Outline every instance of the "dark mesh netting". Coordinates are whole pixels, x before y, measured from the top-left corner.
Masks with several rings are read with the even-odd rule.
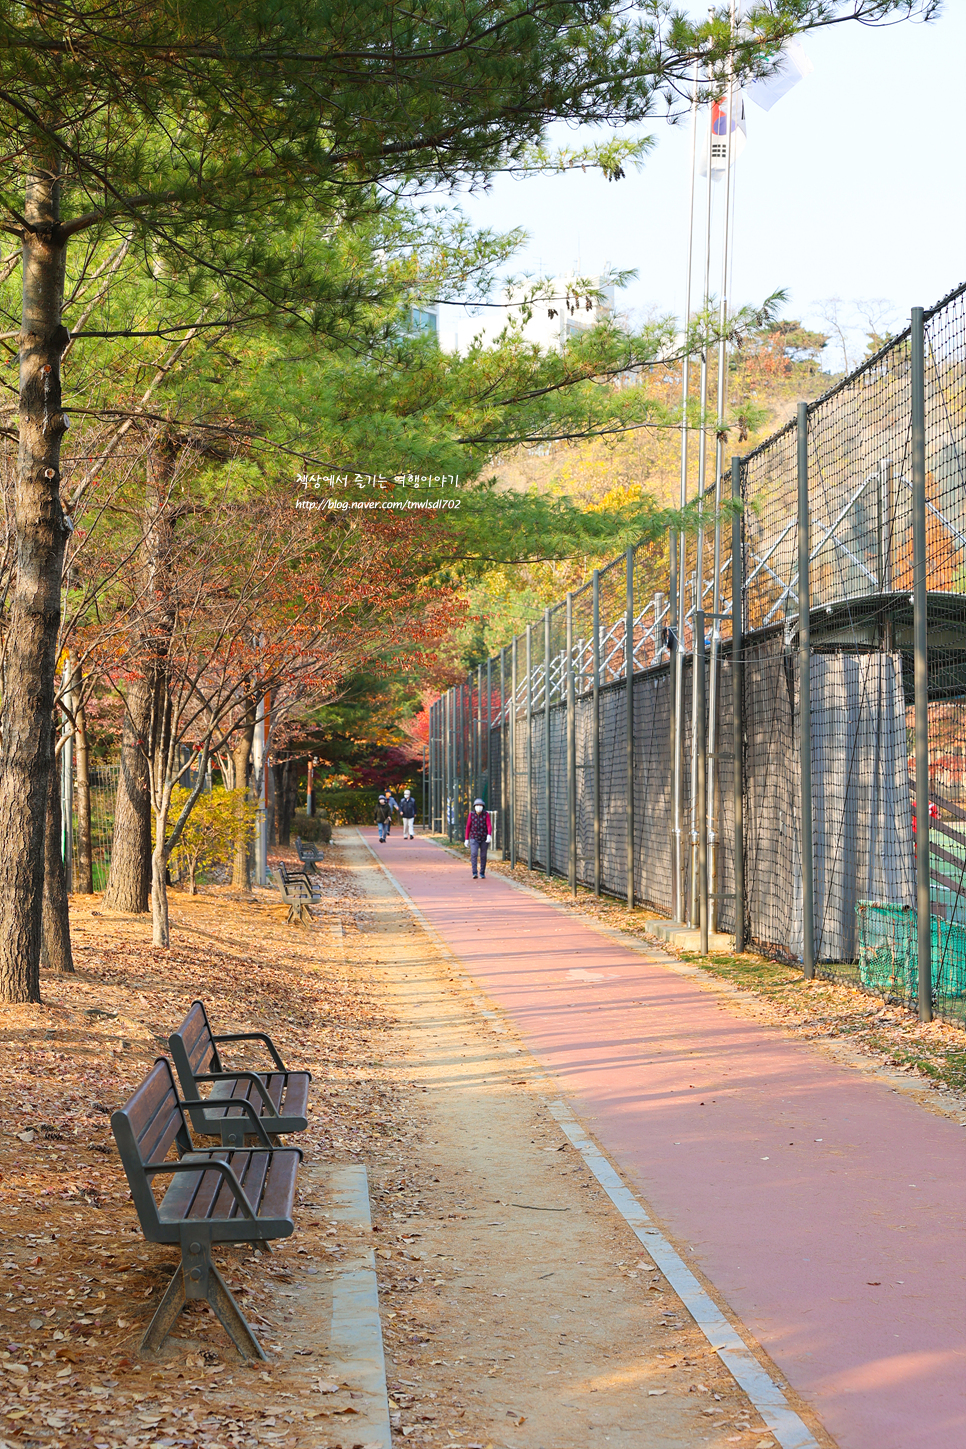
[[[913,331],[905,332],[737,465],[741,553],[732,559],[732,521],[723,516],[716,535],[713,495],[704,495],[702,534],[650,543],[608,564],[430,709],[431,816],[438,830],[480,790],[497,815],[496,845],[524,863],[618,897],[694,925],[697,919],[697,850],[706,831],[709,929],[732,934],[741,916],[747,942],[778,959],[801,961],[805,951],[802,789],[810,766],[812,929],[816,970],[912,1006],[917,1002],[917,818],[914,710],[914,495],[925,510],[926,639],[920,708],[928,717],[930,927],[934,1007],[947,1019],[964,1020],[966,997],[966,288],[925,315],[924,476],[913,447]],[[696,667],[705,678],[706,804],[700,819],[695,742]],[[798,486],[807,477],[809,646],[802,655],[805,591],[799,578]],[[736,900],[736,783],[741,799],[743,895]],[[628,678],[632,680],[632,759],[628,762]],[[806,684],[811,697],[804,740],[800,715]],[[738,610],[734,606],[735,564],[743,575]],[[733,651],[736,616],[743,636],[737,662]],[[696,629],[698,607],[704,610],[704,651]],[[684,587],[671,575],[672,560],[684,570]],[[719,487],[730,497],[731,475]]]

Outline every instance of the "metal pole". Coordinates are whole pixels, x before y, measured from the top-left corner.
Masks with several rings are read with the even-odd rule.
[[[517,857],[516,784],[517,771],[516,760],[516,709],[518,678],[518,638],[514,635],[511,648],[511,701],[510,724],[510,817],[509,823],[511,868],[515,868]]]
[[[634,701],[633,697],[634,651],[634,550],[631,546],[626,552],[625,662],[626,750],[626,891],[628,907],[633,907],[635,896],[634,872],[635,860],[634,760]]]
[[[706,750],[706,671],[707,663],[704,639],[704,611],[699,609],[695,614],[695,648],[693,652],[693,666],[695,701],[695,737],[694,746],[696,765],[697,881],[700,952],[707,955],[709,945],[707,793]]]
[[[455,843],[459,842],[459,826],[463,800],[464,770],[464,686],[461,682],[456,688],[455,711],[455,766],[454,815],[453,828]]]
[[[533,717],[532,666],[532,625],[528,622],[526,630],[526,660],[527,680],[526,699],[527,721],[527,859],[528,869],[533,869],[533,760],[532,739]]]
[[[545,869],[548,879],[552,874],[552,811],[551,788],[552,779],[551,770],[551,721],[550,708],[551,686],[551,613],[548,607],[544,612],[545,708],[544,753],[544,778],[546,833],[546,854]]]
[[[719,834],[717,812],[716,757],[718,750],[718,665],[720,646],[721,598],[721,505],[724,467],[725,427],[724,421],[727,392],[727,332],[732,160],[736,134],[733,114],[735,96],[733,59],[729,65],[727,100],[727,117],[728,133],[723,200],[721,288],[719,302],[719,326],[714,500],[713,571],[711,648],[709,667],[707,749],[707,793],[709,821],[710,876],[717,893]],[[709,898],[713,929],[717,930],[717,894]],[[736,27],[735,2],[731,0],[730,27],[733,35]]]
[[[593,600],[592,608],[593,648],[592,652],[593,688],[592,750],[593,754],[593,828],[594,850],[594,895],[601,896],[601,801],[600,756],[600,593],[599,570],[594,569],[592,578]]]
[[[571,890],[576,896],[577,845],[576,836],[576,742],[575,719],[575,687],[573,665],[573,594],[568,590],[566,604],[566,699],[567,721],[567,790],[568,812],[568,873]]]
[[[670,535],[671,569],[671,625],[677,640],[670,653],[672,784],[672,910],[674,920],[682,922],[684,918],[683,882],[683,776],[684,716],[683,686],[686,567],[686,535],[683,529]],[[698,101],[698,67],[695,61],[691,107],[692,127],[689,194],[689,220],[685,299],[685,326],[690,327],[694,244],[696,151],[699,120]],[[691,353],[686,351],[682,367],[682,417],[681,421],[679,506],[682,510],[687,506],[690,431],[689,408]],[[708,145],[709,178],[708,197],[710,205],[710,139]],[[701,417],[702,437],[705,420]]]
[[[914,662],[915,770],[916,790],[917,959],[919,1019],[924,1022],[931,1022],[933,1014],[930,876],[928,682],[927,622],[928,614],[926,532],[925,399],[925,337],[923,308],[915,307],[911,314],[911,441],[913,504]]]
[[[456,838],[456,811],[458,807],[457,800],[459,788],[459,778],[456,774],[456,752],[459,748],[456,733],[456,684],[449,690],[449,734],[450,744],[449,767],[449,838],[451,844]]]
[[[477,700],[476,723],[476,778],[474,786],[474,796],[482,796],[483,732],[482,725],[483,719],[482,696],[483,683],[482,664],[477,666]]]
[[[486,692],[486,730],[485,734],[486,746],[486,788],[484,795],[488,808],[490,808],[492,801],[491,757],[492,705],[492,656],[487,659]]]
[[[429,826],[430,833],[434,833],[435,823],[435,723],[437,703],[430,705],[429,718]]]
[[[734,874],[735,910],[735,953],[742,952],[745,946],[743,809],[743,555],[742,516],[736,508],[732,518],[732,651]],[[741,501],[741,462],[739,458],[732,458],[732,501],[737,504]]]
[[[808,404],[799,403],[797,417],[798,510],[798,598],[799,620],[799,722],[801,769],[801,823],[800,842],[803,918],[803,972],[806,979],[813,979],[815,970],[814,926],[813,826],[812,817],[811,752],[809,510],[808,485]]]
[[[506,860],[508,855],[507,828],[507,746],[508,724],[506,713],[506,646],[500,649],[500,729],[501,741],[500,764],[500,800],[501,844],[502,860]]]
[[[683,704],[682,697],[683,659],[681,635],[683,620],[678,579],[678,534],[672,530],[669,536],[670,570],[669,632],[670,741],[672,767],[671,862],[672,918],[679,922],[683,921],[681,832],[682,826],[682,756]]]

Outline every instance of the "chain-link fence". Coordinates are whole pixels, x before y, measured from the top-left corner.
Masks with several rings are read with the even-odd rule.
[[[106,889],[110,868],[116,798],[120,768],[118,764],[97,764],[89,769],[89,811],[81,806],[81,782],[72,781],[73,806],[71,820],[71,849],[68,857],[71,863],[71,884],[73,889],[78,889],[85,859],[89,849],[91,870],[91,885],[94,892]],[[87,838],[87,827],[81,824],[89,813],[89,842]]]
[[[510,858],[710,930],[737,934],[739,943],[962,1022],[966,997],[966,286],[914,321],[914,325],[755,451],[736,462],[724,489],[741,502],[733,518],[706,509],[704,535],[631,551],[601,570],[431,708],[431,811],[434,828],[461,839],[464,814],[477,794],[496,812],[495,846]],[[925,827],[917,817],[916,772],[929,785]],[[929,895],[928,931],[919,931],[917,882]],[[931,964],[927,991],[918,975],[928,953]]]

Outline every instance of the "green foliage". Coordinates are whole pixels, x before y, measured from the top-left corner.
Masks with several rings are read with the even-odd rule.
[[[331,842],[332,830],[332,823],[326,814],[316,814],[311,817],[301,813],[297,813],[292,816],[291,827],[291,835],[308,842],[327,844]]]
[[[316,792],[315,798],[320,808],[324,808],[331,822],[338,825],[372,825],[380,791],[379,786],[366,789],[331,789]],[[312,822],[301,816],[295,816],[293,824],[293,833],[307,838],[300,826],[304,824],[311,826]]]
[[[180,878],[187,880],[189,893],[194,895],[196,874],[230,863],[239,844],[247,845],[254,839],[258,806],[243,789],[229,791],[218,787],[200,796],[186,823],[171,860]],[[177,820],[191,792],[183,787],[176,787],[172,794],[170,818]]]

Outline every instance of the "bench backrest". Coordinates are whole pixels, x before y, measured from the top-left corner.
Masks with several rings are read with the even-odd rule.
[[[192,1005],[183,1023],[169,1038],[169,1044],[185,1098],[196,1099],[198,1095],[195,1079],[198,1075],[221,1071],[222,1067],[205,1008],[201,1001],[195,1000]]]
[[[185,1124],[170,1064],[166,1059],[160,1058],[126,1104],[111,1115],[112,1128],[142,1227],[145,1231],[158,1223],[157,1205],[143,1170],[144,1164],[161,1162],[167,1158],[173,1145],[178,1148],[178,1155],[192,1150],[192,1143]]]

